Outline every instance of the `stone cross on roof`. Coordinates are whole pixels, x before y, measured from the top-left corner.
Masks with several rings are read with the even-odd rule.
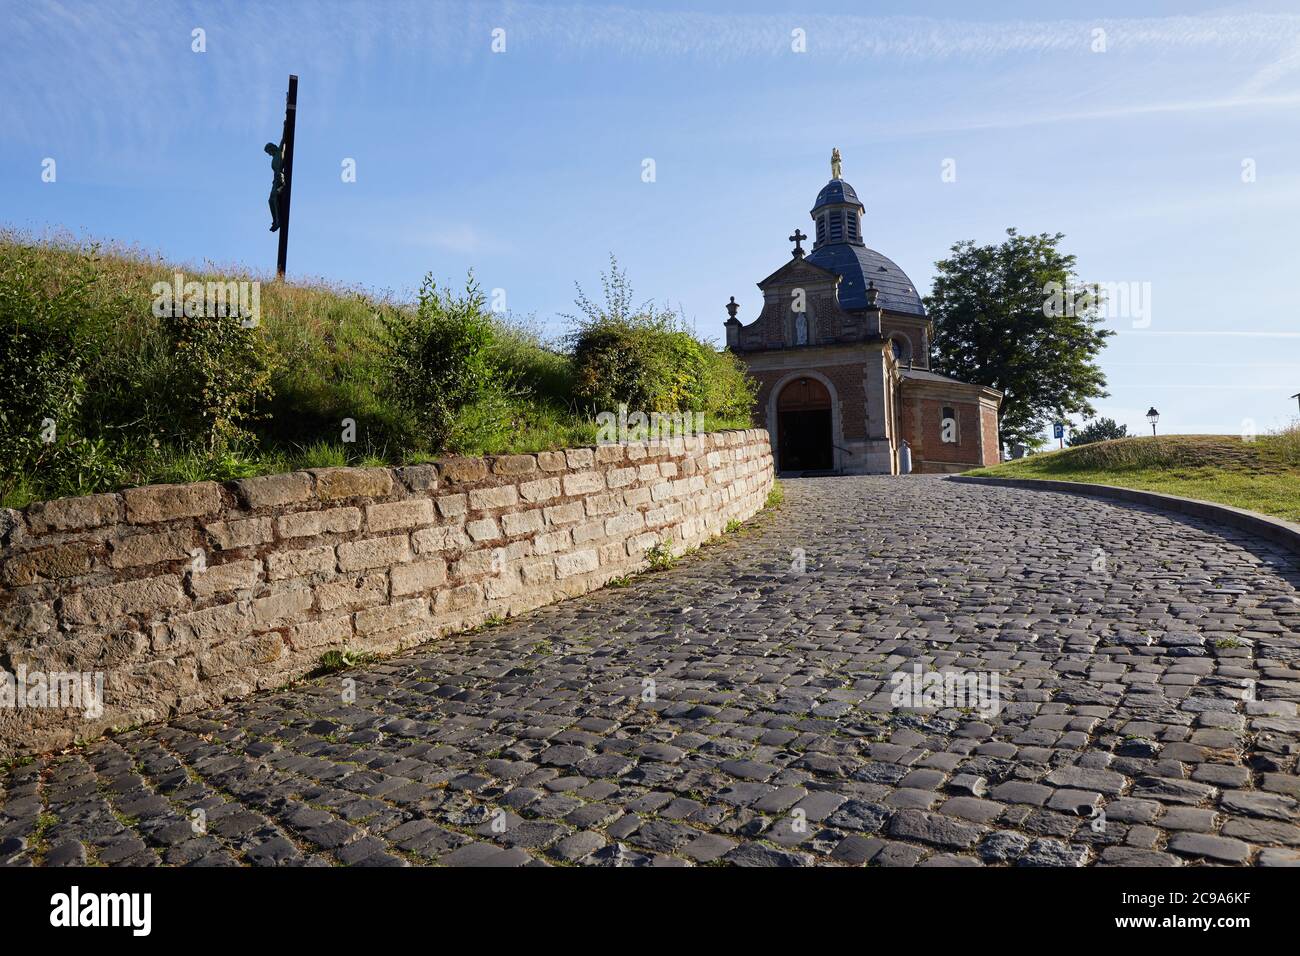
[[[792,252],[792,256],[796,258],[801,258],[805,255],[805,251],[801,245],[801,241],[808,238],[809,236],[802,234],[797,227],[794,234],[788,237],[789,241],[795,242],[795,246]]]

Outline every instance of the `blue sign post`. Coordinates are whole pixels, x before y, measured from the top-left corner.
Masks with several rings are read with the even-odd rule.
[[[1056,422],[1053,426],[1053,436],[1059,440],[1060,444],[1060,448],[1063,448],[1064,423],[1060,422]]]

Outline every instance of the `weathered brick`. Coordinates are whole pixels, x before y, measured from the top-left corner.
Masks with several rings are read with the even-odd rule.
[[[540,469],[547,472],[560,472],[567,469],[567,461],[564,453],[559,451],[554,452],[539,452],[537,455],[538,464]]]
[[[534,473],[538,468],[536,456],[530,454],[502,455],[494,459],[492,463],[493,474],[514,476]]]
[[[57,531],[79,530],[100,527],[121,520],[123,506],[121,498],[115,494],[98,494],[86,496],[56,499],[31,505],[26,510],[27,521],[33,533],[39,534]]]
[[[454,458],[443,460],[438,463],[441,475],[445,480],[454,483],[468,483],[485,479],[488,473],[487,463],[481,459],[473,458]]]
[[[251,608],[254,619],[261,624],[275,624],[285,620],[297,620],[313,606],[313,592],[308,587],[290,587],[252,601]]]
[[[165,561],[188,559],[196,541],[196,533],[191,527],[166,531],[135,534],[112,541],[109,563],[113,568],[120,568],[149,565]]]
[[[334,572],[336,565],[336,557],[332,545],[313,548],[272,552],[266,556],[267,579],[272,581],[316,573]]]
[[[503,548],[485,548],[466,554],[452,566],[452,574],[456,577],[461,578],[490,573],[496,573],[503,567],[507,560]]]
[[[126,614],[143,613],[182,604],[185,600],[179,575],[168,575],[140,579],[82,591],[64,598],[62,607],[63,619],[72,624],[107,623]]]
[[[566,449],[564,453],[569,468],[590,468],[594,462],[594,448],[581,448],[579,449]]]
[[[484,594],[481,586],[475,582],[457,587],[442,590],[438,592],[435,598],[435,611],[440,614],[464,611],[474,608],[484,602]]]
[[[528,511],[506,514],[501,517],[501,522],[504,533],[508,536],[514,536],[533,533],[541,531],[544,526],[543,512],[539,509]]]
[[[397,502],[369,505],[366,509],[367,528],[372,532],[379,532],[396,529],[407,529],[432,524],[434,520],[432,500],[424,498]]]
[[[362,635],[388,630],[423,621],[428,619],[428,604],[425,599],[417,598],[393,603],[387,606],[368,609],[356,612],[355,617],[355,626],[357,634]]]
[[[320,583],[314,586],[317,604],[323,612],[342,607],[353,609],[387,602],[389,589],[389,577],[384,571],[378,571],[365,574],[348,576],[338,580]]]
[[[7,586],[19,587],[45,580],[73,577],[89,573],[93,562],[91,545],[83,541],[23,552],[18,552],[4,562],[2,579]]]
[[[288,642],[296,651],[325,645],[346,643],[353,633],[351,614],[343,616],[305,622],[295,625],[289,629]]]
[[[471,510],[477,511],[511,507],[517,504],[519,499],[517,488],[513,485],[504,485],[490,488],[476,489],[469,492],[469,501]]]
[[[220,487],[214,482],[199,482],[190,484],[164,484],[128,489],[123,492],[127,522],[134,524],[153,523],[181,518],[205,516],[217,512],[221,505]]]
[[[626,467],[628,468],[613,469],[606,473],[606,478],[607,484],[610,489],[615,489],[624,487],[637,481],[637,468],[633,467]]]
[[[435,500],[440,515],[445,519],[453,519],[465,516],[468,512],[468,496],[465,494],[443,495]]]
[[[253,518],[211,522],[203,526],[209,535],[215,548],[225,550],[256,546],[273,540],[272,519],[268,517]]]
[[[644,528],[645,524],[644,516],[638,512],[626,512],[609,518],[605,522],[605,534],[611,536],[625,535]]]
[[[29,637],[42,634],[54,630],[57,626],[57,619],[51,602],[40,602],[0,607],[0,641],[11,640],[20,637]]]
[[[445,561],[434,559],[394,567],[390,573],[393,596],[398,596],[425,591],[445,583],[448,574]]]
[[[457,551],[469,546],[470,542],[461,526],[450,525],[425,529],[412,533],[411,540],[416,553],[424,554],[445,551]]]
[[[486,579],[483,583],[486,600],[490,601],[508,597],[517,593],[521,590],[521,583],[518,571],[514,570],[508,573]]]
[[[577,574],[596,570],[599,566],[599,559],[594,548],[557,556],[555,560],[556,574],[558,578],[563,579]]]
[[[563,488],[565,496],[575,496],[584,495],[604,490],[605,486],[604,478],[600,473],[591,471],[566,474],[563,478]]]
[[[425,492],[437,490],[439,477],[436,465],[427,463],[396,468],[396,473],[404,485],[412,492]]]
[[[312,493],[312,480],[309,474],[301,472],[262,476],[240,480],[234,483],[238,494],[248,509],[279,507],[308,500]]]
[[[393,488],[393,473],[387,468],[366,468],[335,467],[311,470],[316,482],[316,495],[319,499],[327,501],[358,497],[383,497],[389,495]]]
[[[277,530],[281,538],[306,537],[329,533],[346,533],[358,530],[362,522],[362,514],[359,508],[349,506],[290,514],[279,517],[276,522]]]
[[[624,506],[631,508],[636,508],[651,503],[651,493],[649,488],[645,487],[638,488],[629,488],[624,493]]]
[[[561,484],[559,478],[543,478],[525,482],[519,484],[519,495],[524,501],[532,503],[540,503],[550,500],[559,496],[561,492]]]
[[[544,511],[547,523],[553,525],[562,525],[575,523],[583,518],[585,514],[583,503],[579,500],[561,505],[547,507]]]
[[[605,515],[619,511],[624,507],[621,493],[591,494],[585,500],[586,513],[590,516]]]
[[[411,560],[410,544],[407,535],[395,535],[345,543],[338,546],[338,568],[343,572],[390,566]]]
[[[569,530],[565,529],[538,536],[534,541],[535,554],[544,555],[564,551],[573,541]]]
[[[482,519],[467,523],[465,531],[474,542],[479,543],[500,537],[500,529],[495,519]]]
[[[232,591],[254,587],[261,581],[262,563],[260,559],[251,559],[206,566],[203,571],[193,570],[190,575],[190,588],[198,598],[205,598],[221,592]]]
[[[200,680],[216,676],[235,670],[244,672],[259,665],[269,664],[279,659],[284,652],[284,642],[278,633],[270,633],[219,645],[197,655]]]
[[[231,639],[244,635],[252,629],[253,621],[247,605],[243,602],[232,602],[172,617],[167,626],[174,641],[206,641]]]
[[[548,583],[555,580],[555,559],[547,558],[527,562],[521,566],[522,577],[525,583],[530,586]]]

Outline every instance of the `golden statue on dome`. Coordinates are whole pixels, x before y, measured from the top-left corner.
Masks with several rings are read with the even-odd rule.
[[[839,180],[842,178],[841,155],[838,148],[833,148],[831,160],[832,180]]]

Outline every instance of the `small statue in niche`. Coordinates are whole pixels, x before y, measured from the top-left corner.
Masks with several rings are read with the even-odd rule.
[[[796,314],[795,325],[795,345],[808,345],[808,321],[805,313],[801,313]]]

